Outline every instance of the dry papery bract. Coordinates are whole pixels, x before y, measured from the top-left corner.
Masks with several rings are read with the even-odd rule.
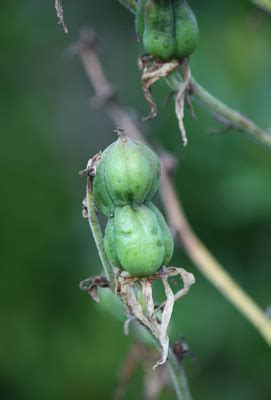
[[[153,84],[162,78],[166,78],[171,74],[177,71],[180,66],[180,62],[177,60],[172,60],[168,62],[164,62],[161,60],[156,59],[149,55],[143,55],[138,60],[138,65],[141,72],[142,72],[141,81],[144,96],[150,107],[150,113],[142,120],[154,119],[157,115],[157,106],[153,98],[151,91]],[[175,95],[175,111],[179,126],[179,128],[184,146],[186,146],[188,142],[185,127],[183,122],[185,101],[191,77],[191,73],[187,59],[182,61],[183,77],[183,81],[178,92]]]
[[[153,336],[159,341],[162,349],[162,354],[161,359],[157,361],[153,368],[165,363],[167,359],[169,347],[169,339],[167,331],[171,318],[175,302],[188,293],[190,288],[195,282],[194,274],[187,272],[184,268],[168,267],[163,266],[159,271],[151,276],[142,278],[130,276],[126,271],[122,271],[114,267],[116,283],[116,294],[122,301],[125,308],[127,318],[124,325],[124,330],[125,334],[129,335],[129,325],[132,320],[137,320],[150,331]],[[97,276],[88,278],[80,283],[80,289],[89,293],[93,300],[99,303],[98,288],[109,288],[109,283],[106,277],[102,276]],[[161,280],[164,287],[166,300],[157,306],[154,304],[152,283],[157,279]],[[167,278],[179,276],[183,282],[183,287],[174,294]]]
[[[188,292],[191,285],[195,283],[194,275],[182,268],[170,267],[165,267],[150,277],[142,278],[132,277],[124,271],[117,275],[117,289],[118,295],[124,303],[128,317],[127,321],[128,323],[133,319],[137,320],[148,329],[159,342],[162,349],[162,354],[161,359],[157,361],[153,368],[165,363],[167,359],[169,347],[169,339],[167,331],[171,318],[175,301],[181,298]],[[152,284],[155,279],[160,279],[164,285],[166,300],[156,308],[154,304]],[[183,282],[183,288],[174,294],[168,282],[168,277],[179,276]],[[125,330],[128,332],[127,325]]]

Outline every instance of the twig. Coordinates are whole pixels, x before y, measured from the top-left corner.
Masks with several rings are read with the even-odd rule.
[[[199,102],[206,106],[209,111],[217,117],[223,122],[227,125],[246,134],[261,144],[271,149],[271,134],[258,126],[251,120],[239,112],[233,109],[225,104],[210,93],[205,89],[191,76],[190,81],[190,91],[193,98],[199,100]],[[167,81],[171,88],[177,92],[182,88],[183,84],[173,73],[166,81]]]
[[[58,20],[58,23],[61,24],[65,33],[68,33],[68,30],[65,24],[64,18],[64,14],[62,5],[61,0],[55,0],[55,8]]]
[[[233,109],[228,106],[211,94],[206,90],[192,77],[190,83],[192,95],[205,105],[207,106],[210,111],[227,120],[229,125],[230,125],[236,129],[239,130],[248,135],[255,140],[265,146],[271,148],[271,134],[263,129],[257,125],[251,120],[239,112]]]

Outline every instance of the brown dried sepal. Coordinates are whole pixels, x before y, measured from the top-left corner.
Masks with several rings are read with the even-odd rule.
[[[79,286],[81,290],[85,291],[90,295],[92,299],[99,303],[98,291],[98,287],[104,288],[108,288],[109,286],[109,282],[107,278],[103,276],[97,276],[95,277],[91,277],[86,279],[81,282]]]
[[[175,301],[176,301],[187,293],[190,287],[195,281],[193,274],[189,273],[182,268],[168,267],[162,267],[160,271],[147,278],[141,278],[133,277],[123,271],[117,278],[117,291],[119,296],[122,300],[128,311],[129,315],[128,321],[134,318],[147,328],[159,342],[162,348],[162,355],[161,359],[157,361],[153,368],[165,363],[167,359],[169,347],[169,338],[167,332],[168,327],[172,314]],[[152,291],[152,284],[155,279],[161,279],[165,290],[166,300],[155,309]],[[167,278],[179,275],[183,281],[184,287],[174,295]],[[140,290],[140,297],[138,295]]]
[[[155,118],[157,114],[157,106],[154,100],[151,92],[151,88],[153,84],[162,78],[167,76],[179,67],[179,61],[175,60],[168,62],[164,62],[161,60],[155,59],[149,55],[144,55],[139,58],[138,63],[139,68],[142,73],[141,80],[142,87],[144,96],[146,100],[150,106],[150,112],[147,116],[143,118],[144,121]]]

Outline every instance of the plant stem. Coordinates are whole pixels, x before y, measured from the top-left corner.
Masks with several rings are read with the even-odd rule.
[[[209,92],[199,84],[193,76],[190,78],[190,88],[193,98],[197,99],[202,104],[207,107],[208,110],[215,115],[221,118],[221,121],[230,127],[234,128],[248,135],[259,143],[271,149],[271,134],[257,125],[251,120],[236,110],[228,106]],[[179,79],[180,75],[178,70],[167,77],[166,81],[173,90],[177,92],[179,91],[183,84]]]
[[[177,359],[171,348],[169,348],[168,359],[168,367],[178,400],[190,400],[192,399],[186,375],[183,367],[179,364]]]
[[[184,368],[179,362],[171,347],[169,347],[167,365],[173,385],[175,390],[176,396],[178,400],[192,400],[192,398]],[[160,353],[161,350],[161,346],[158,341],[151,333],[147,328],[147,332],[152,336],[153,341],[156,348]]]
[[[105,252],[103,238],[98,219],[95,210],[95,203],[90,178],[88,178],[88,181],[86,193],[87,199],[88,219],[89,225],[94,239],[103,268],[106,276],[110,284],[110,288],[114,291],[115,287],[115,283],[114,272],[111,265]]]

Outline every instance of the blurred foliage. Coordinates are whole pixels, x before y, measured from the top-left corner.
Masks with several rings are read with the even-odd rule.
[[[0,64],[1,156],[1,265],[0,398],[4,400],[110,399],[117,380],[117,373],[133,339],[124,336],[121,323],[102,312],[78,287],[79,281],[100,271],[99,260],[86,222],[80,217],[85,181],[77,175],[90,156],[114,140],[113,127],[102,110],[89,110],[89,101],[92,91],[78,59],[71,57],[68,50],[83,25],[92,25],[100,35],[101,55],[109,78],[117,85],[121,103],[138,111],[139,118],[148,111],[140,89],[136,58],[143,49],[135,38],[133,16],[116,1],[92,0],[63,1],[66,22],[70,33],[66,36],[57,22],[52,1],[26,0],[22,2],[12,0],[1,4],[0,22],[2,55]],[[197,121],[186,115],[189,146],[184,150],[181,144],[172,104],[163,109],[162,100],[169,92],[165,84],[159,83],[153,91],[160,105],[158,118],[148,124],[142,124],[142,130],[154,146],[163,146],[180,158],[180,165],[174,179],[192,226],[206,244],[241,285],[265,308],[270,301],[271,259],[271,153],[236,132],[220,135],[208,135],[208,129],[220,126],[206,112],[196,105]],[[189,378],[194,399],[268,400],[271,396],[270,367],[270,351],[257,332],[210,284],[195,268],[180,249],[176,249],[173,263],[180,266],[184,265],[196,275],[197,283],[186,298],[177,305],[174,312],[175,332],[172,339],[184,334],[196,358],[196,362],[186,361]],[[218,97],[247,114],[264,127],[270,125],[271,83],[271,20],[248,1],[208,1],[191,0],[191,5],[198,16],[201,35],[200,45],[192,59],[192,68],[197,79]],[[138,399],[141,384],[140,371],[129,387],[127,399]],[[167,393],[160,397],[170,400],[174,393]]]

